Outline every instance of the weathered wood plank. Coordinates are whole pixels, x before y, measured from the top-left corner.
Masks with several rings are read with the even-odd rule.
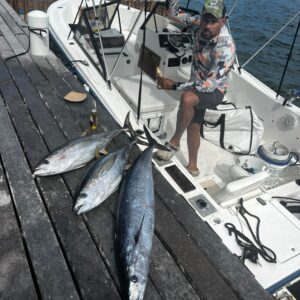
[[[111,224],[112,218],[110,211],[103,210],[101,217],[95,216],[94,220],[105,220],[105,222],[102,222],[101,226],[96,225],[97,231],[100,235],[105,236],[101,243],[98,244],[98,248],[106,262],[111,274],[114,278],[115,283],[119,286],[118,281],[115,260],[113,242],[113,231],[110,232],[108,224]],[[87,111],[87,103],[93,101],[92,97],[89,94],[88,100],[84,103],[85,105],[80,104],[74,105],[71,103],[67,106],[76,106],[75,112],[72,116],[77,120],[76,124],[78,125],[77,130],[81,130],[82,128],[86,128],[87,125],[88,115],[82,114]],[[147,288],[145,299],[156,299],[160,298],[156,290],[150,282]],[[110,127],[111,129],[115,129],[116,125],[111,117],[107,115],[105,123],[106,127]],[[52,79],[58,76],[53,71],[49,72],[45,72],[46,76],[50,81],[53,86],[57,81]],[[36,60],[40,67],[43,66],[42,70],[46,70],[49,68],[45,66],[45,62],[42,58],[38,60]],[[76,90],[82,89],[81,85],[75,83],[76,79],[72,77],[74,80],[73,84],[76,86]],[[51,108],[53,114],[56,114],[57,107],[54,104]],[[72,131],[67,130],[62,128],[65,132],[67,136],[72,135]],[[62,87],[64,91],[69,88],[66,82],[60,82],[66,86]],[[92,108],[92,104],[88,104],[88,108]],[[128,142],[128,137],[125,141]],[[73,125],[73,128],[77,127]],[[120,141],[119,137],[117,141]],[[101,130],[99,125],[99,130]],[[100,109],[103,111],[103,108]],[[95,236],[92,237],[95,239]]]
[[[20,219],[21,225],[29,252],[31,261],[40,290],[40,292],[43,298],[59,298],[68,299],[70,298],[77,299],[77,292],[58,243],[47,215],[45,208],[35,184],[17,137],[8,115],[1,96],[0,101],[0,141],[0,151],[7,174],[11,192]],[[48,262],[51,257],[51,264]]]
[[[17,222],[17,217],[14,212],[13,205],[8,189],[2,166],[0,161],[0,242],[0,299],[37,299],[37,296],[33,280],[28,263],[25,251],[23,247],[22,241]]]
[[[238,295],[239,299],[272,299],[258,283],[248,269],[244,267],[240,261],[222,244],[222,242],[210,227],[198,217],[193,209],[179,194],[175,193],[166,180],[155,170],[156,186],[156,191],[160,199],[165,204],[185,230],[192,238],[202,252],[235,292]]]
[[[7,2],[6,0],[0,0],[0,4],[4,7],[13,18],[15,21],[25,33],[28,33],[27,25],[14,10]]]
[[[120,291],[120,287],[117,268],[115,248],[114,242],[115,232],[115,222],[109,208],[109,204],[116,195],[116,192],[111,198],[107,200],[98,207],[86,214],[85,217],[89,225],[90,231],[102,254],[102,255],[107,262],[107,266],[108,266],[116,284]],[[147,300],[161,299],[161,297],[150,279],[148,281],[146,289],[144,299]]]
[[[18,34],[23,34],[24,32],[20,27],[15,21],[5,8],[0,3],[0,13],[3,18],[5,21],[7,25],[12,31],[13,33],[17,35]]]
[[[39,179],[38,182],[50,214],[62,244],[64,245],[64,250],[69,262],[82,296],[92,299],[102,297],[109,297],[116,300],[118,297],[109,275],[94,244],[89,235],[81,218],[76,218],[72,211],[73,201],[62,180],[58,177],[54,177],[49,179]],[[59,128],[53,119],[50,125],[51,114],[49,117],[49,111],[44,109],[44,104],[41,98],[38,99],[36,95],[30,98],[35,98],[34,102],[28,101],[26,108],[24,103],[18,94],[18,90],[11,85],[6,84],[6,90],[2,89],[13,115],[14,121],[26,152],[32,167],[48,152],[43,141],[40,137],[38,131],[29,125],[31,117],[26,109],[27,108],[39,114],[39,121],[38,125],[45,135],[44,139],[49,142],[47,138],[51,130],[52,140],[50,143],[51,149],[56,147],[60,144],[60,139],[55,140],[55,137],[62,136]],[[18,72],[14,69],[11,73]],[[18,67],[14,63],[13,68]],[[23,113],[19,106],[23,107]],[[24,129],[24,123],[28,125]],[[28,80],[27,86],[31,83]]]
[[[43,82],[45,79],[35,64],[32,64],[32,60],[29,54],[23,54],[28,46],[28,37],[26,34],[22,34],[18,35],[18,40],[16,37],[7,25],[4,20],[2,16],[0,16],[0,30],[3,34],[3,37],[1,37],[1,49],[2,47],[1,56],[5,59],[15,55],[22,54],[22,55],[18,56],[17,58],[21,63],[23,67],[27,72],[30,76],[31,80],[35,83]],[[23,40],[25,39],[27,40],[25,48],[23,47],[19,40]],[[17,59],[12,59],[15,60]]]
[[[185,273],[190,279],[193,286],[199,295],[205,299],[210,299],[214,300],[219,299],[238,299],[236,296],[213,266],[202,253],[196,243],[192,240],[175,219],[162,203],[161,201],[156,201],[156,225],[155,230],[158,236],[169,249],[172,256],[173,256]]]

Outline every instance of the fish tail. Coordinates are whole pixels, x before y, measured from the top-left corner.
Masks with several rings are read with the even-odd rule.
[[[152,146],[153,146],[158,149],[168,151],[169,151],[171,150],[167,147],[161,144],[154,138],[153,137],[147,127],[145,125],[143,126],[145,134],[149,143],[150,148]]]
[[[128,130],[130,134],[131,139],[134,140],[138,140],[138,137],[142,135],[144,131],[138,130],[135,131],[132,126],[130,120],[129,115],[130,117],[130,111],[129,111],[126,116],[124,123],[124,125],[122,129],[124,130]]]

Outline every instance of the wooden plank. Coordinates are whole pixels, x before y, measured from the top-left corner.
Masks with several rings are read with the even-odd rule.
[[[181,267],[190,280],[193,286],[199,295],[205,299],[209,299],[213,300],[220,299],[238,299],[231,289],[225,282],[215,268],[207,259],[200,250],[196,243],[192,240],[162,203],[163,202],[156,200],[156,223],[155,232],[168,248],[171,254]]]
[[[166,250],[160,240],[159,240],[155,234],[153,241],[153,248],[151,256],[150,274],[149,274],[156,287],[160,292],[164,299],[200,299],[195,290],[189,282],[171,256]]]
[[[36,187],[27,163],[15,132],[8,115],[1,96],[0,101],[0,141],[0,151],[4,166],[6,170],[12,195],[20,219],[21,225],[33,268],[37,279],[42,297],[46,298],[50,297],[67,299],[71,298],[78,299],[77,292],[54,233],[42,200]],[[51,263],[48,262],[51,257]]]
[[[8,26],[12,31],[15,35],[20,34],[24,34],[24,32],[20,27],[15,21],[5,8],[0,3],[0,14],[3,18]]]
[[[116,195],[115,193],[111,198],[107,200],[98,207],[86,214],[85,213],[85,218],[87,221],[93,238],[101,252],[103,257],[106,261],[111,273],[118,288],[120,290],[116,259],[114,240],[115,232],[115,222],[109,208],[109,204]],[[151,280],[148,280],[144,300],[161,299],[161,297],[153,284]]]
[[[104,264],[99,253],[90,237],[84,224],[81,218],[76,218],[72,211],[73,201],[68,191],[60,177],[55,177],[38,179],[38,183],[41,190],[59,238],[64,246],[64,250],[75,278],[81,294],[82,295],[91,299],[102,297],[108,297],[111,299],[115,299],[119,298]],[[12,114],[19,135],[22,141],[27,156],[32,167],[48,152],[37,130],[33,128],[29,125],[31,117],[26,110],[27,106],[33,112],[39,113],[39,120],[37,124],[44,134],[45,140],[49,142],[47,138],[49,133],[52,137],[50,143],[51,148],[54,148],[60,144],[60,138],[55,139],[55,137],[62,136],[58,126],[54,120],[52,120],[48,110],[44,108],[44,104],[41,98],[37,99],[36,95],[31,97],[31,99],[35,98],[34,102],[28,101],[26,107],[20,96],[17,95],[18,90],[6,82],[5,89],[2,87],[1,91],[4,95]],[[18,68],[15,63],[11,68]],[[27,81],[27,88],[31,82]],[[12,71],[14,75],[17,69]],[[24,107],[22,112],[20,107]]]
[[[52,49],[51,53],[47,56],[46,57],[46,58],[50,65],[52,65],[56,72],[59,76],[64,76],[66,73],[66,75],[70,74],[70,71],[62,64],[61,59],[60,59],[54,54],[53,49]],[[55,44],[54,47],[56,47]]]
[[[271,299],[271,296],[261,287],[252,274],[224,245],[220,239],[208,225],[199,218],[191,206],[183,199],[181,195],[177,194],[163,177],[155,170],[156,185],[155,185],[157,194],[161,200],[168,208],[179,223],[183,225],[184,230],[191,236],[203,254],[211,263],[235,292],[238,295],[239,299]]]
[[[28,27],[27,26],[26,23],[22,20],[21,19],[17,13],[14,9],[18,10],[17,4],[14,8],[8,3],[6,3],[8,2],[4,0],[0,0],[0,4],[5,8],[16,21],[21,27],[24,26]],[[18,3],[16,2],[15,2],[16,4]]]
[[[19,231],[17,218],[14,212],[13,204],[7,186],[5,177],[1,163],[0,164],[0,243],[0,272],[1,276],[0,283],[0,299],[37,299],[37,295],[24,248],[23,249],[22,239]]]
[[[11,77],[9,73],[4,64],[3,60],[0,57],[0,71],[1,69],[0,76],[0,82],[3,81],[10,79]],[[1,42],[1,35],[0,37],[0,44]]]

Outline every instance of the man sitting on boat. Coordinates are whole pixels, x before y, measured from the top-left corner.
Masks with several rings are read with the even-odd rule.
[[[190,30],[193,38],[193,55],[190,79],[188,82],[174,82],[173,80],[158,76],[158,86],[163,89],[184,91],[181,97],[180,105],[177,117],[176,131],[170,141],[166,143],[172,151],[170,152],[160,150],[156,152],[156,157],[162,160],[170,160],[175,153],[180,149],[180,139],[187,128],[187,139],[189,158],[187,169],[193,176],[199,176],[199,171],[197,165],[197,156],[200,145],[200,128],[203,122],[205,110],[214,108],[222,102],[225,93],[229,82],[229,72],[234,63],[235,57],[235,44],[225,24],[226,20],[225,14],[226,10],[224,0],[206,0],[203,6],[201,15],[191,16],[187,14],[180,12],[177,0],[171,0],[169,4],[168,15],[171,20],[184,25]]]

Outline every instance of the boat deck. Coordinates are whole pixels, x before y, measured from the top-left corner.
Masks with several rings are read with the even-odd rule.
[[[43,157],[60,145],[81,135],[89,125],[89,115],[93,102],[91,94],[83,103],[67,103],[62,98],[71,90],[84,91],[82,84],[70,73],[53,53],[46,57],[33,58],[27,54],[5,61],[7,57],[23,52],[27,48],[28,40],[26,25],[5,1],[0,0],[0,200],[0,299],[7,299],[121,299],[114,252],[114,230],[116,193],[100,206],[82,217],[78,217],[72,212],[74,191],[82,177],[84,169],[77,170],[63,175],[44,178],[33,178],[32,171]],[[272,299],[269,295],[260,287],[251,274],[223,245],[221,241],[209,227],[194,212],[187,202],[173,190],[157,171],[154,171],[156,199],[156,220],[154,240],[148,283],[144,299]],[[100,122],[97,131],[106,131],[116,129],[117,125],[105,110],[99,104]],[[125,135],[117,139],[110,148],[118,148],[129,141]]]

